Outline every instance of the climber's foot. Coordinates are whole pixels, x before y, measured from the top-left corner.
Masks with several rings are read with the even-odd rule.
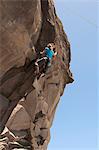
[[[45,75],[43,72],[40,77],[44,77]]]
[[[23,97],[25,100],[28,94],[27,91]]]
[[[37,62],[35,62],[36,70],[37,75],[39,72],[39,66]]]

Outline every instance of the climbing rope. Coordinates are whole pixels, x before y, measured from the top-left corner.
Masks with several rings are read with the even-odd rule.
[[[85,17],[81,15],[76,11],[66,6],[66,9],[65,10],[69,11],[72,15],[76,16],[83,20],[85,22],[91,25],[96,28],[99,28],[99,27],[96,23],[89,19],[88,19]]]

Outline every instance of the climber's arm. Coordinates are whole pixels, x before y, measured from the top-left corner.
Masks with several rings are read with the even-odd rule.
[[[55,57],[57,54],[57,50],[54,54]]]
[[[54,53],[54,56],[58,55],[57,54],[57,52],[55,48],[53,49]]]

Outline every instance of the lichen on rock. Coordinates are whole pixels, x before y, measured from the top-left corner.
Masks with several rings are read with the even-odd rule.
[[[0,149],[20,149],[46,150],[48,144],[50,140],[50,128],[52,124],[56,108],[62,94],[63,94],[66,84],[73,82],[73,78],[70,69],[70,63],[71,57],[70,44],[67,37],[65,33],[61,22],[57,16],[53,0],[5,0],[1,0],[0,3],[0,134]],[[36,72],[34,63],[36,58],[40,57],[40,51],[42,51],[48,43],[54,43],[58,54],[57,55],[51,66],[47,71],[44,77],[40,77]],[[40,71],[43,72],[43,66],[44,65],[40,66]],[[12,140],[8,137],[13,137]]]

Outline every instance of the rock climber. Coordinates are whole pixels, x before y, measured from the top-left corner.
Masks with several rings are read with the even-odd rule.
[[[44,76],[46,71],[47,71],[47,70],[51,65],[51,64],[53,57],[55,57],[57,54],[57,52],[56,52],[54,43],[49,43],[42,52],[39,53],[41,54],[45,54],[45,57],[42,58],[47,59],[47,62],[45,66],[44,73],[40,76]],[[35,65],[37,66],[37,70],[39,73],[39,67],[38,63],[40,60],[41,59],[37,59],[37,62],[36,60]]]
[[[45,47],[45,52],[46,56],[48,59],[48,66],[51,66],[51,61],[53,57],[57,55],[57,52],[55,50],[55,46],[51,44],[48,44],[46,48]]]

